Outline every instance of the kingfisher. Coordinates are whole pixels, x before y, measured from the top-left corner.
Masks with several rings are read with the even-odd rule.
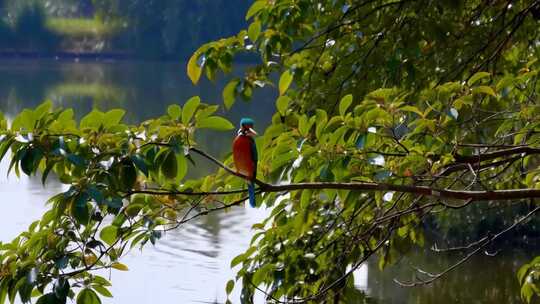
[[[244,175],[248,180],[248,186],[249,202],[252,207],[256,207],[255,198],[255,182],[257,170],[257,163],[258,159],[256,145],[254,138],[257,134],[253,128],[255,122],[250,118],[242,118],[240,122],[240,127],[234,140],[232,149],[233,153],[233,158],[237,173]]]

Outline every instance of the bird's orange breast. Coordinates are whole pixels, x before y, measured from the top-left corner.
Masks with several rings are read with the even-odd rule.
[[[242,174],[250,178],[254,178],[255,166],[255,161],[252,155],[252,139],[247,136],[240,135],[235,138],[233,142],[233,155],[234,163],[238,173]]]

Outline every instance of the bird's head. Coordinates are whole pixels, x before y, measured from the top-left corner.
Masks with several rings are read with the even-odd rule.
[[[253,136],[257,135],[257,133],[253,128],[254,124],[254,120],[250,118],[242,118],[240,121],[240,129],[238,130],[238,134],[240,134],[248,136]]]

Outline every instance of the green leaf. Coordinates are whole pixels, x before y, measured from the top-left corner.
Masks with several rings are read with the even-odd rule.
[[[105,297],[112,298],[113,296],[109,290],[102,286],[98,285],[92,285],[92,288],[97,292],[103,296]]]
[[[176,155],[173,150],[169,150],[165,156],[162,163],[161,162],[160,168],[162,173],[167,179],[174,180],[177,178],[178,172],[178,164],[177,160]]]
[[[59,278],[61,279],[58,279],[54,287],[54,293],[57,299],[61,299],[65,304],[65,301],[69,293],[70,289],[71,288],[68,280],[64,278]],[[67,262],[67,257],[66,259],[66,264]]]
[[[235,283],[234,280],[229,280],[226,285],[226,291],[227,295],[230,295],[232,291],[234,288]]]
[[[28,131],[32,131],[34,128],[36,121],[36,119],[34,115],[34,112],[27,109],[24,109],[20,114],[16,116],[12,123],[11,129],[14,131],[24,130]]]
[[[320,177],[321,181],[326,182],[330,182],[334,181],[334,175],[331,168],[329,164],[327,164],[323,166],[320,171]]]
[[[87,201],[88,196],[84,194],[79,194],[72,203],[71,211],[73,216],[79,224],[86,225],[89,223],[90,216]]]
[[[195,112],[199,106],[201,102],[200,97],[198,96],[194,96],[188,100],[184,106],[182,113],[182,123],[185,125],[189,124]]]
[[[183,154],[177,154],[176,156],[177,166],[177,170],[176,183],[178,184],[183,180],[186,175],[188,171],[188,167],[187,163],[186,158]]]
[[[285,93],[291,84],[293,79],[293,74],[288,70],[281,75],[279,82],[279,94],[282,95]]]
[[[4,280],[0,282],[0,304],[4,304],[8,294],[9,285],[10,281],[6,280]]]
[[[43,156],[43,154],[39,149],[30,147],[30,148],[25,149],[25,151],[22,157],[21,162],[21,168],[26,175],[30,176],[37,168]]]
[[[80,156],[73,154],[68,154],[66,157],[68,161],[69,161],[78,167],[85,167],[86,165],[86,160]]]
[[[109,111],[104,114],[103,123],[103,125],[107,128],[112,127],[120,123],[125,114],[125,111],[121,109],[114,109]]]
[[[137,179],[137,171],[132,161],[128,158],[123,160],[120,164],[120,170],[119,168],[118,178],[120,179],[121,185],[125,190],[131,190],[135,184]]]
[[[207,106],[199,108],[196,115],[195,114],[195,119],[199,120],[210,116],[211,115],[216,112],[219,107],[218,105],[214,105],[210,106],[207,105]]]
[[[528,303],[532,302],[531,301],[531,299],[534,294],[534,290],[531,284],[524,284],[521,288],[521,297]]]
[[[95,292],[89,288],[85,288],[78,294],[76,302],[78,304],[101,304],[101,301]]]
[[[192,82],[193,84],[197,84],[200,79],[200,77],[202,73],[202,67],[199,67],[198,62],[198,60],[201,54],[199,52],[195,52],[191,57],[188,62],[187,67],[187,72],[188,76]]]
[[[283,116],[285,116],[287,112],[288,107],[291,100],[288,96],[282,95],[276,100],[276,107],[279,113]]]
[[[264,280],[266,278],[272,277],[270,275],[270,274],[274,269],[274,265],[272,264],[265,264],[265,265],[258,269],[254,274],[252,279],[252,283],[256,286],[260,285]]]
[[[196,126],[198,128],[207,128],[216,130],[221,131],[225,131],[230,130],[234,128],[234,125],[226,119],[222,117],[215,116],[211,116],[197,121]]]
[[[520,284],[523,284],[524,282],[524,280],[531,266],[530,264],[525,264],[521,266],[521,267],[517,273],[517,277]]]
[[[473,93],[477,94],[482,93],[495,97],[496,97],[496,94],[492,88],[488,86],[479,86],[472,89]]]
[[[236,91],[237,87],[240,82],[240,80],[238,79],[234,79],[228,83],[225,87],[222,94],[223,99],[226,109],[230,109],[233,105],[235,103]]]
[[[424,113],[419,109],[415,106],[406,105],[406,106],[401,107],[400,110],[408,112],[412,112],[417,114],[421,117],[424,117]]]
[[[303,209],[307,209],[310,203],[311,203],[311,199],[313,191],[311,190],[303,190],[301,196],[300,203],[300,207]]]
[[[248,37],[249,37],[251,41],[255,42],[258,38],[260,34],[261,30],[261,24],[259,21],[255,21],[249,26],[248,31]]]
[[[118,227],[113,225],[111,225],[102,229],[100,233],[100,238],[106,243],[111,246],[111,245],[115,243],[118,237]]]
[[[108,287],[113,285],[106,279],[100,276],[96,275],[94,275],[93,278],[93,283],[97,284],[101,286],[106,286]]]
[[[117,270],[123,271],[127,271],[130,269],[124,264],[116,262],[111,265],[111,267]]]
[[[55,165],[55,162],[51,161],[50,161],[46,163],[46,166],[42,174],[41,181],[42,181],[42,185],[44,186],[46,182],[48,176],[51,171]]]
[[[487,72],[476,72],[468,81],[468,85],[471,86],[479,80],[483,78],[489,77],[491,74]]]
[[[266,1],[264,0],[259,0],[252,4],[252,5],[248,10],[246,14],[245,19],[248,20],[264,8],[266,4]]]
[[[103,123],[105,118],[105,114],[103,112],[96,110],[94,110],[88,114],[81,119],[80,126],[81,129],[89,128],[90,129],[98,129]]]
[[[339,106],[339,111],[341,116],[345,116],[345,114],[350,105],[352,104],[353,98],[352,94],[348,94],[341,99]]]
[[[148,177],[149,174],[148,167],[145,160],[139,155],[132,155],[130,158],[137,168],[138,169],[146,176]]]
[[[174,105],[170,105],[167,109],[167,112],[170,117],[175,120],[177,120],[181,117],[182,111],[181,107],[179,105],[173,104]]]
[[[54,293],[49,293],[42,296],[37,300],[36,304],[57,304],[62,303],[64,302],[59,299],[59,297],[58,299]],[[1,300],[0,303],[2,303]]]
[[[233,268],[244,261],[246,258],[247,257],[243,254],[241,254],[233,258],[230,264],[230,267]]]
[[[35,118],[38,120],[45,116],[48,112],[49,113],[53,105],[52,101],[48,100],[41,104],[34,110]]]

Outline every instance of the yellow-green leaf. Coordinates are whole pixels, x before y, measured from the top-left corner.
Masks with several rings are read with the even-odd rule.
[[[109,290],[102,286],[98,285],[93,285],[92,288],[100,294],[105,297],[112,298],[113,296]]]
[[[352,94],[348,94],[341,99],[339,106],[339,111],[341,116],[344,116],[347,110],[352,103],[353,99],[353,98]]]
[[[266,3],[266,1],[262,0],[258,0],[260,1],[257,1],[249,8],[245,18],[248,20],[256,14],[261,10],[263,9]]]
[[[489,77],[491,74],[487,72],[476,72],[468,81],[468,85],[471,86],[479,80],[483,78]]]
[[[255,42],[259,36],[259,35],[261,31],[261,24],[259,21],[255,21],[249,26],[248,31],[248,37],[249,37],[251,41]]]
[[[125,114],[125,111],[121,109],[114,109],[109,111],[104,114],[103,125],[108,128],[116,125],[120,123],[122,119]]]
[[[199,128],[207,128],[222,131],[230,130],[234,128],[234,125],[226,119],[221,117],[215,116],[211,116],[198,121],[197,120],[196,127]]]
[[[117,239],[118,231],[118,227],[114,226],[113,224],[102,229],[100,233],[100,237],[103,241],[109,245],[112,245]]]
[[[293,79],[293,75],[290,71],[286,70],[281,76],[279,82],[279,89],[280,95],[283,95],[287,90],[291,84]]]
[[[179,183],[181,182],[186,175],[188,170],[188,166],[187,164],[186,157],[182,154],[178,154],[176,155],[177,167],[177,171],[176,182]]]
[[[182,123],[186,125],[189,123],[195,112],[200,104],[200,97],[198,96],[194,96],[188,100],[184,106],[182,113]]]
[[[181,116],[182,110],[180,106],[175,104],[168,106],[167,112],[171,118],[176,120],[180,118]]]
[[[473,89],[473,93],[480,94],[478,93],[483,93],[491,96],[496,97],[496,94],[492,88],[488,86],[478,86]]]
[[[231,295],[230,294],[234,288],[235,283],[234,282],[233,280],[229,280],[226,285],[226,291],[227,295]]]
[[[202,68],[198,66],[198,59],[201,53],[195,52],[191,57],[188,62],[187,67],[187,73],[193,84],[197,84],[199,80],[202,73]]]
[[[402,107],[399,109],[403,111],[412,112],[417,114],[421,117],[424,117],[424,113],[419,109],[415,106],[414,106],[407,105]]]
[[[285,116],[290,102],[292,100],[287,96],[280,96],[276,101],[276,107],[278,111],[281,115]]]
[[[118,262],[114,262],[116,263],[111,264],[111,267],[118,270],[123,271],[128,271],[129,269],[126,265]]]
[[[236,89],[240,81],[239,79],[234,79],[228,83],[225,87],[222,94],[223,99],[226,109],[230,109],[234,103],[235,101],[235,95]]]

